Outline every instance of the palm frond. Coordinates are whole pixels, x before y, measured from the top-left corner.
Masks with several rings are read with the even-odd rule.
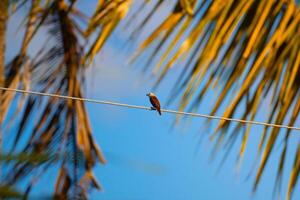
[[[256,0],[250,1],[237,1],[233,0],[223,1],[178,1],[173,10],[169,15],[145,40],[140,46],[137,52],[136,58],[149,48],[156,44],[155,52],[150,56],[148,60],[158,60],[154,57],[160,57],[159,61],[153,65],[149,62],[144,62],[148,69],[154,65],[152,72],[158,75],[156,87],[172,69],[175,64],[181,62],[182,73],[170,94],[170,99],[180,98],[178,110],[190,109],[196,111],[208,90],[218,83],[221,87],[221,91],[215,102],[210,114],[214,115],[222,110],[226,106],[223,116],[228,117],[241,116],[237,111],[246,99],[247,105],[242,112],[242,118],[254,120],[266,96],[271,96],[271,111],[268,115],[268,122],[281,124],[286,120],[292,126],[298,117],[300,96],[299,91],[300,82],[297,78],[300,73],[299,67],[300,63],[300,10],[294,1],[260,1]],[[272,129],[266,128],[262,135],[258,155],[262,154],[254,185],[254,190],[260,181],[263,172],[279,135],[279,129]],[[229,126],[229,121],[220,121],[212,138],[218,138],[218,145],[226,143],[227,131],[219,131]],[[242,141],[240,145],[240,158],[243,158],[249,136],[249,126],[243,134]],[[289,199],[295,180],[298,180],[297,165],[292,172],[293,178],[290,183],[288,194]],[[282,169],[286,150],[283,151],[279,165],[278,180],[282,175]],[[195,4],[188,8],[186,2]],[[238,84],[238,89],[235,94],[233,91]],[[226,100],[230,98],[230,103],[225,105]],[[297,153],[292,155],[297,159]],[[190,14],[193,9],[193,18]],[[288,115],[292,111],[292,116]]]
[[[88,26],[85,32],[85,36],[88,37],[99,29],[97,36],[84,58],[84,63],[90,63],[90,61],[94,59],[95,56],[100,50],[107,39],[118,24],[126,15],[131,5],[131,0],[112,0],[108,1],[99,1],[95,11],[89,22]]]
[[[101,189],[92,172],[93,165],[98,161],[104,164],[106,162],[102,152],[93,139],[92,132],[88,118],[87,112],[83,102],[50,98],[41,98],[30,96],[26,96],[21,103],[24,106],[18,106],[23,109],[17,111],[19,115],[14,120],[16,122],[16,133],[11,153],[16,153],[20,151],[30,154],[34,154],[60,152],[71,152],[68,154],[64,154],[65,158],[70,156],[73,158],[72,162],[61,162],[61,170],[58,176],[55,194],[57,196],[66,195],[72,199],[74,191],[79,192],[78,196],[87,197],[87,191],[90,187]],[[42,5],[39,0],[32,0],[32,7],[27,18],[28,20],[22,46],[19,54],[13,61],[6,66],[6,83],[7,87],[17,88],[23,86],[28,89],[30,83],[31,87],[44,92],[48,91],[64,95],[82,97],[83,93],[81,88],[85,66],[81,64],[84,53],[83,47],[80,43],[83,41],[81,32],[79,32],[76,22],[73,18],[73,4],[68,4],[61,0],[49,1]],[[16,162],[9,167],[7,175],[4,179],[6,184],[11,185],[15,184],[21,181],[31,172],[32,175],[40,170],[45,171],[52,165],[57,163],[50,160],[39,164],[28,161],[26,162]],[[49,28],[50,39],[53,45],[43,46],[34,60],[30,59],[26,54],[28,46],[34,35],[38,33],[41,28]],[[6,93],[4,97],[7,109],[12,108],[13,99],[19,98],[13,93]],[[40,176],[32,176],[32,180],[29,184],[26,191],[26,195],[28,195],[32,187],[38,180]],[[20,142],[25,132],[29,137],[25,144]],[[21,66],[29,67],[23,75]],[[9,122],[12,120],[11,114],[6,116]],[[38,110],[41,114],[35,115],[31,114]],[[42,12],[35,12],[36,8],[43,10]],[[28,73],[32,74],[32,78],[28,79]],[[66,186],[68,179],[69,187]],[[30,64],[26,65],[28,59]]]
[[[20,199],[24,196],[14,188],[9,186],[4,185],[0,185],[0,197],[6,199],[10,198],[10,199],[14,198],[12,199]]]
[[[4,86],[5,78],[4,74],[5,68],[5,50],[6,32],[6,26],[8,19],[8,15],[9,1],[7,0],[5,0],[0,2],[0,86]],[[3,97],[2,90],[0,93],[0,112],[2,113],[4,110],[3,105],[2,107]],[[0,118],[0,125],[2,125],[2,122],[4,118],[4,117],[1,113]],[[2,133],[0,129],[0,145],[1,147],[2,139]]]

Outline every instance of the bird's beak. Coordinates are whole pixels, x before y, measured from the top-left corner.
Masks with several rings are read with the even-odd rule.
[[[146,96],[150,96],[149,92],[147,95],[146,93]]]

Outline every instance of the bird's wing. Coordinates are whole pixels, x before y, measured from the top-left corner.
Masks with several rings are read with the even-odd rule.
[[[154,96],[150,98],[150,101],[153,106],[158,109],[160,109],[160,103],[158,99],[156,99],[158,98]]]

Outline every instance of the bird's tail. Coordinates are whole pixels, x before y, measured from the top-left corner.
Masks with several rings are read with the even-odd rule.
[[[157,110],[160,116],[161,114],[162,116],[161,111],[160,109]]]

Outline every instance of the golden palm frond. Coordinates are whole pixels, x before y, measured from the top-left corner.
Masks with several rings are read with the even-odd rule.
[[[131,0],[112,0],[108,1],[99,1],[95,11],[89,22],[88,26],[85,32],[85,36],[88,37],[93,33],[98,30],[99,30],[95,40],[94,41],[91,46],[84,58],[84,63],[88,62],[89,64],[91,60],[93,60],[95,56],[100,50],[107,39],[118,24],[126,15],[131,5]]]
[[[197,110],[202,99],[209,89],[219,84],[222,89],[214,104],[210,114],[214,115],[226,106],[223,117],[233,117],[237,112],[242,104],[246,101],[246,108],[242,112],[242,118],[254,120],[266,96],[270,97],[271,109],[268,118],[268,122],[274,122],[278,124],[288,121],[289,125],[293,125],[298,117],[300,100],[299,89],[300,83],[298,78],[300,74],[300,10],[294,1],[277,0],[279,1],[257,0],[248,1],[226,0],[218,0],[214,1],[198,1],[194,4],[190,1],[191,9],[187,8],[183,1],[178,1],[173,10],[169,15],[150,35],[140,46],[135,58],[151,46],[156,45],[154,53],[148,59],[155,60],[156,56],[160,58],[153,69],[153,73],[158,75],[156,86],[160,83],[175,64],[181,61],[182,71],[171,93],[170,102],[180,96],[179,110],[191,109]],[[279,129],[273,129],[265,128],[258,150],[258,155],[262,154],[254,186],[254,190],[260,180],[265,167],[279,134]],[[226,129],[230,123],[226,121],[221,121],[211,138],[217,138],[217,145],[226,144],[226,138],[238,138],[236,137],[226,137],[228,131],[219,131]],[[295,166],[291,174],[290,182],[287,196],[290,197],[295,185],[295,180],[299,179],[297,153],[295,153]],[[281,179],[285,160],[286,148],[290,133],[289,130],[286,134],[286,140],[280,161],[277,180]],[[249,137],[250,126],[243,133],[239,157],[243,158]],[[229,105],[223,105],[227,98],[231,98]],[[194,17],[190,16],[188,9],[193,11]],[[233,94],[234,88],[239,85],[237,92]],[[151,66],[149,62],[145,62],[147,67]],[[174,35],[170,41],[170,35]]]

